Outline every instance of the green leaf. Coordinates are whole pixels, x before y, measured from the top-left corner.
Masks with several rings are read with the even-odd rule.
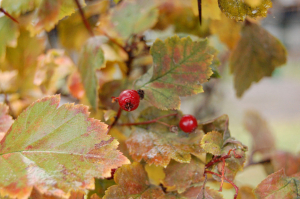
[[[192,157],[190,163],[180,163],[173,161],[164,169],[164,171],[166,175],[165,179],[163,181],[163,185],[166,187],[172,187],[172,190],[175,189],[180,193],[184,192],[189,187],[194,184],[199,183],[204,181],[204,175],[203,177],[205,166],[205,165],[202,161],[195,157]],[[178,175],[179,173],[183,175]]]
[[[167,39],[164,42],[160,40],[156,40],[151,48],[151,53],[153,57],[153,67],[144,75],[136,81],[136,88],[144,90],[145,94],[145,99],[156,107],[164,110],[169,109],[179,109],[180,105],[180,96],[189,96],[203,92],[202,84],[208,81],[208,80],[213,73],[210,67],[213,57],[210,53],[212,49],[208,47],[208,41],[206,40],[197,42],[193,42],[190,37],[180,39],[177,35]]]
[[[166,167],[169,163],[171,159],[173,159],[181,163],[189,163],[191,159],[191,154],[198,156],[202,155],[205,152],[201,148],[199,144],[203,136],[203,131],[197,129],[196,131],[190,134],[186,134],[180,130],[178,133],[170,132],[170,128],[158,123],[154,123],[147,125],[139,125],[143,128],[135,128],[130,136],[126,142],[129,152],[132,157],[135,161],[139,161],[144,160],[149,164],[153,164],[162,166]],[[139,122],[148,121],[154,119],[158,117],[174,113],[174,111],[164,111],[157,109],[153,107],[150,107],[142,111],[137,121],[135,122]],[[175,116],[170,117],[164,118],[158,121],[167,123],[170,125],[178,125],[180,118]]]
[[[0,143],[0,192],[2,196],[7,195],[11,197],[25,198],[29,196],[33,186],[40,192],[58,196],[65,197],[69,195],[71,190],[83,191],[94,187],[94,177],[101,178],[111,177],[111,170],[129,162],[129,160],[116,150],[119,143],[107,134],[107,125],[95,119],[88,118],[88,107],[80,105],[69,104],[65,104],[58,108],[60,100],[60,96],[56,95],[38,100],[21,113],[8,132]]]
[[[101,48],[101,46],[103,43],[103,37],[97,36],[99,37],[94,37],[89,39],[83,47],[80,54],[78,66],[80,74],[81,74],[83,86],[84,86],[86,95],[93,109],[97,109],[98,89],[99,85],[98,84],[98,80],[96,76],[96,70],[98,70],[104,67],[105,67],[104,62],[104,54]]]
[[[254,189],[254,193],[255,193],[257,199],[266,199],[279,198],[290,199],[299,198],[300,188],[300,173],[295,174],[291,177],[287,177],[283,169],[280,170],[270,175],[264,180]]]
[[[100,179],[95,179],[95,189],[88,192],[88,197],[86,197],[90,199],[93,197],[91,196],[95,194],[100,198],[101,198],[105,195],[105,191],[111,186],[115,185],[115,184],[114,180]]]
[[[141,164],[135,162],[135,163],[128,165],[124,165],[116,171],[115,176],[114,174],[114,179],[117,185],[111,186],[105,193],[104,199],[110,199],[114,198],[118,199],[139,198],[157,198],[164,194],[160,187],[152,185],[150,183],[146,172]]]
[[[1,4],[0,2],[2,8],[12,15],[17,16],[18,16],[21,14],[25,14],[25,13],[33,10],[39,6],[42,1],[43,0],[2,0]]]
[[[201,146],[205,151],[214,155],[221,155],[221,153],[223,145],[223,139],[222,134],[216,131],[211,131],[213,132],[210,132],[205,135],[204,136],[201,141]]]
[[[234,75],[234,84],[237,96],[241,97],[246,90],[251,86],[252,82],[257,82],[261,80],[264,76],[271,76],[276,67],[278,67],[286,63],[286,51],[284,47],[281,42],[257,24],[247,22],[242,31],[242,36],[235,49],[232,53],[230,59],[230,67],[231,71]]]
[[[58,21],[67,16],[69,16],[73,13],[74,13],[77,8],[76,3],[72,0],[42,0],[38,7],[34,12],[32,22],[27,28],[30,31],[31,35],[35,35],[39,33],[44,30],[49,31],[54,28],[54,27],[58,22]],[[79,0],[79,2],[82,7],[86,5],[85,4],[84,0]]]
[[[20,33],[19,32],[18,24],[12,20],[8,17],[4,15],[1,17],[0,18],[0,54],[0,61],[3,61],[5,57],[6,53],[6,46],[10,46],[12,47],[16,46],[17,42],[17,39]]]
[[[228,17],[232,19],[234,19],[238,21],[244,21],[247,16],[254,18],[261,17],[266,17],[268,9],[273,6],[271,0],[262,0],[261,4],[257,6],[253,7],[250,6],[242,0],[218,0],[219,6],[222,12]]]
[[[103,30],[111,37],[117,38],[128,39],[131,35],[136,34],[140,34],[153,26],[157,21],[158,14],[158,10],[156,9],[156,5],[155,1],[143,0],[132,0],[130,1],[123,1],[113,8],[107,16],[101,18],[100,22],[100,26],[99,28]]]

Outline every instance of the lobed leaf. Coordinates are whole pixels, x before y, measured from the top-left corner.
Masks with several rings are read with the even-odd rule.
[[[223,144],[223,139],[222,134],[216,131],[212,131],[204,135],[201,141],[201,147],[208,153],[210,153],[217,156],[221,155]]]
[[[166,187],[172,187],[172,190],[176,189],[178,193],[182,193],[183,192],[192,185],[198,183],[203,182],[204,180],[203,173],[204,175],[205,165],[202,161],[197,158],[193,156],[190,162],[191,163],[180,163],[173,161],[171,161],[169,165],[164,169],[165,175],[166,175],[164,180],[163,181],[163,185]]]
[[[244,0],[218,0],[219,6],[222,12],[228,17],[232,19],[234,19],[238,21],[243,21],[245,20],[247,16],[254,18],[261,17],[266,17],[268,9],[273,6],[271,0],[262,0],[261,4],[257,5],[259,6],[252,7],[246,3],[245,2]]]
[[[158,10],[156,9],[156,5],[155,1],[141,0],[132,0],[130,1],[123,1],[116,6],[112,9],[110,11],[108,15],[100,19],[100,29],[104,31],[111,37],[117,38],[128,39],[132,35],[136,34],[138,35],[150,28],[156,23],[158,15]]]
[[[8,17],[0,14],[0,28],[1,26],[0,33],[0,61],[3,61],[5,57],[6,53],[6,46],[15,47],[17,43],[17,39],[20,33],[19,34],[19,29],[17,23],[12,20]]]
[[[187,134],[179,130],[179,133],[170,132],[170,128],[158,123],[154,123],[147,125],[140,125],[139,127],[135,128],[126,142],[126,144],[130,154],[135,161],[141,161],[142,159],[149,164],[153,164],[162,166],[166,167],[169,163],[171,159],[173,159],[181,163],[189,163],[191,159],[191,154],[198,156],[204,153],[200,146],[200,142],[204,134],[203,131],[197,129],[196,131],[190,134]],[[140,113],[140,115],[136,122],[148,121],[164,115],[167,115],[175,112],[169,111],[164,111],[157,109],[153,107],[149,107]],[[170,125],[178,125],[180,118],[175,116],[171,116],[160,120],[159,121],[167,123]]]
[[[65,104],[58,108],[60,98],[57,94],[56,96],[47,97],[37,101],[31,105],[23,112],[19,116],[0,143],[0,195],[21,198],[28,198],[33,187],[42,193],[62,197],[66,197],[70,195],[71,190],[83,191],[94,187],[94,177],[101,178],[111,177],[110,170],[130,162],[116,149],[119,143],[107,134],[107,125],[97,120],[88,118],[88,111],[87,107],[81,105]]]
[[[103,199],[118,198],[118,199],[137,198],[157,198],[164,194],[160,187],[152,185],[149,182],[147,174],[142,165],[135,162],[129,165],[124,165],[116,171],[115,176],[114,174],[114,179],[117,185],[112,186],[108,188]]]
[[[234,76],[234,84],[237,96],[241,97],[246,90],[250,87],[253,82],[257,82],[261,80],[264,76],[271,76],[273,71],[278,67],[286,63],[286,51],[284,47],[279,40],[274,37],[260,26],[251,22],[247,22],[242,31],[242,36],[235,49],[232,53],[230,59],[230,69]]]
[[[101,46],[103,42],[102,37],[98,36],[99,37],[93,37],[89,39],[83,47],[80,54],[78,66],[79,71],[81,75],[82,82],[85,90],[86,95],[93,109],[97,109],[98,90],[99,86],[98,84],[98,80],[96,74],[96,70],[100,69],[104,67],[105,67],[104,62],[104,55]]]
[[[254,189],[254,193],[257,199],[272,199],[281,198],[290,199],[297,198],[299,197],[300,187],[300,173],[298,173],[290,177],[287,177],[283,169],[280,170],[270,175],[265,179]]]
[[[178,109],[180,105],[180,96],[189,96],[203,92],[202,84],[208,81],[208,80],[213,73],[210,67],[209,67],[212,62],[213,56],[210,54],[211,48],[208,47],[208,41],[206,40],[198,42],[193,42],[190,37],[180,39],[177,35],[167,39],[164,42],[160,40],[156,40],[151,48],[151,53],[153,57],[153,65],[146,74],[136,81],[135,88],[144,90],[145,94],[145,100],[146,100],[156,107],[164,110],[169,109]]]

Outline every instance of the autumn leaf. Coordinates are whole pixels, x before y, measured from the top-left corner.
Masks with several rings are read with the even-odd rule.
[[[82,82],[80,74],[78,71],[74,71],[68,78],[67,84],[70,94],[74,97],[78,99],[80,99],[84,96],[85,92]]]
[[[207,82],[212,73],[211,67],[209,67],[212,62],[213,56],[208,53],[210,49],[207,40],[197,42],[193,42],[190,37],[180,39],[177,35],[167,39],[164,42],[160,40],[156,40],[151,48],[151,53],[153,57],[153,65],[146,74],[136,81],[135,88],[144,90],[145,94],[145,100],[146,100],[156,107],[164,110],[169,109],[179,109],[180,105],[180,96],[189,96],[203,92],[203,88],[201,84]]]
[[[204,135],[201,141],[201,146],[205,151],[214,155],[221,155],[223,144],[223,138],[222,134],[216,131],[212,131]]]
[[[70,190],[83,190],[94,188],[94,177],[101,178],[110,177],[110,172],[112,168],[116,168],[130,161],[116,149],[119,143],[107,134],[107,125],[97,120],[88,118],[88,108],[81,105],[65,104],[58,108],[60,97],[57,95],[38,100],[21,113],[10,129],[0,143],[0,193],[2,196],[9,195],[10,197],[27,198],[30,194],[33,187],[42,193],[63,197],[70,195]]]
[[[283,169],[280,170],[270,175],[259,184],[254,190],[255,195],[257,199],[264,199],[262,198],[274,199],[278,198],[291,199],[298,198],[299,196],[300,182],[300,173],[298,173],[290,177],[287,177]]]
[[[17,43],[17,39],[20,33],[19,34],[19,29],[17,23],[12,20],[8,17],[3,14],[3,16],[0,12],[0,28],[1,26],[0,33],[0,61],[3,61],[5,57],[6,53],[6,46],[15,47]]]
[[[261,80],[264,76],[271,76],[273,71],[278,67],[286,63],[286,51],[281,42],[261,27],[259,25],[249,22],[248,21],[242,30],[242,36],[235,49],[232,53],[230,59],[230,69],[234,76],[234,84],[237,96],[241,97],[246,90],[250,87],[253,82],[257,82]]]
[[[245,128],[249,131],[252,136],[253,140],[252,142],[253,144],[252,152],[259,152],[263,154],[264,155],[268,155],[275,150],[275,139],[271,132],[267,123],[260,115],[259,113],[252,111],[248,111],[245,116],[244,123]]]
[[[126,142],[129,152],[134,160],[137,161],[145,160],[149,164],[153,164],[162,166],[166,167],[169,163],[171,159],[173,159],[181,163],[189,163],[191,159],[191,154],[198,156],[204,152],[200,146],[200,142],[203,136],[203,132],[201,130],[197,130],[191,134],[187,134],[181,131],[180,129],[178,133],[170,132],[170,128],[158,123],[148,125],[139,125],[139,127],[135,128]],[[164,115],[175,113],[171,111],[162,111],[153,107],[150,107],[142,111],[137,121],[138,122],[148,121]],[[166,123],[166,122],[170,125],[178,125],[180,117],[172,116],[159,120]]]
[[[103,52],[101,48],[101,46],[103,42],[103,38],[99,36],[95,37],[93,37],[89,39],[83,47],[80,54],[78,66],[81,75],[83,86],[84,86],[86,95],[93,109],[97,109],[98,89],[99,85],[98,84],[98,80],[96,76],[96,70],[100,69],[104,67],[105,67],[104,62],[104,57]]]
[[[252,7],[256,7],[262,4],[260,3],[263,3],[263,0],[245,0],[245,3],[251,6]]]
[[[242,26],[242,24],[231,19],[226,17],[223,13],[220,18],[220,20],[212,20],[210,25],[210,29],[212,33],[218,35],[219,38],[221,42],[225,43],[230,50],[233,50],[238,42],[240,38],[240,33]]]
[[[2,0],[0,3],[1,7],[7,11],[5,12],[7,12],[14,16],[18,16],[21,14],[25,14],[25,13],[33,10],[39,6],[43,0],[6,0]]]
[[[135,162],[129,165],[124,165],[116,171],[115,176],[114,174],[114,179],[117,185],[112,186],[108,188],[103,199],[118,198],[118,199],[137,198],[157,198],[162,195],[164,195],[164,193],[160,187],[152,185],[149,182],[148,177],[146,172],[141,164]]]
[[[17,70],[7,71],[1,71],[0,69],[0,80],[1,78],[0,85],[0,93],[12,93],[17,91],[17,86],[16,88],[18,72]]]
[[[271,159],[272,164],[274,168],[274,171],[277,171],[283,168],[287,176],[290,176],[296,173],[300,172],[300,155],[294,155],[288,152],[278,151],[274,153]]]
[[[14,121],[10,115],[8,114],[9,108],[8,106],[2,103],[0,103],[0,133],[6,133],[9,129],[11,125],[12,125]]]
[[[205,18],[210,19],[217,20],[221,19],[221,11],[219,7],[218,8],[218,4],[217,0],[202,0],[202,17]],[[197,16],[199,15],[198,8],[198,1],[196,0],[192,0],[193,10],[195,15]]]
[[[205,165],[202,161],[197,158],[193,156],[190,162],[191,163],[180,163],[173,161],[171,161],[169,165],[164,170],[166,176],[164,180],[163,181],[163,185],[168,188],[168,187],[172,187],[172,190],[175,189],[180,193],[184,192],[184,191],[192,185],[198,183],[203,182],[204,180],[203,174],[204,174]],[[181,173],[184,175],[179,175],[177,174]]]
[[[256,198],[253,192],[253,188],[246,186],[241,186],[243,187],[239,187],[239,191],[238,194],[237,199],[254,199]]]
[[[115,185],[116,183],[111,179],[112,180],[102,179],[95,179],[95,188],[94,190],[90,190],[88,194],[88,198],[92,198],[93,195],[98,195],[93,197],[95,197],[95,198],[99,197],[97,198],[101,199],[105,194],[105,191],[111,186]],[[80,199],[79,197],[78,199]]]
[[[245,3],[244,0],[218,0],[219,6],[222,12],[228,17],[232,19],[234,19],[238,21],[244,21],[247,16],[254,18],[261,17],[266,17],[268,9],[273,6],[271,0],[262,0],[261,4],[255,7],[252,7]]]
[[[131,35],[136,34],[138,35],[150,28],[156,23],[158,15],[158,11],[155,7],[156,5],[155,1],[141,0],[133,0],[129,1],[123,1],[117,5],[117,6],[110,10],[109,14],[100,18],[100,24],[99,29],[104,32],[111,37],[116,38],[128,39]]]
[[[74,1],[75,0],[41,0],[41,2],[38,7],[34,12],[32,23],[26,28],[30,31],[31,35],[35,35],[39,33],[43,30],[49,31],[54,28],[54,27],[58,22],[60,20],[65,17],[70,15],[76,11],[74,10],[78,8],[77,7]],[[79,0],[81,7],[85,6],[85,4],[84,0]]]
[[[200,187],[202,188],[200,192],[197,197],[197,199],[223,199],[223,197],[218,191],[208,188],[210,187],[204,187],[206,188]]]

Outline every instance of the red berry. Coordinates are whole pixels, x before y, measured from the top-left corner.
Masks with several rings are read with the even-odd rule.
[[[140,97],[137,91],[135,90],[125,90],[119,95],[118,100],[119,104],[122,109],[126,111],[132,111],[138,108],[140,100]]]
[[[197,122],[196,118],[194,116],[190,115],[184,115],[181,119],[179,123],[179,125],[182,131],[187,132],[185,133],[190,133],[196,129],[198,125]]]

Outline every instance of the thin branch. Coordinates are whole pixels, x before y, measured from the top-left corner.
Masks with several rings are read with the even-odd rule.
[[[218,163],[224,160],[228,159],[232,157],[231,152],[233,152],[235,158],[242,158],[242,156],[241,156],[237,154],[236,155],[235,149],[230,149],[227,155],[224,156],[219,158],[216,157],[211,160],[210,162],[205,165],[205,168],[208,168],[212,166],[216,163]]]
[[[74,0],[78,8],[82,19],[85,26],[89,33],[93,38],[94,34],[90,25],[85,16],[82,8],[79,2],[79,0]]]
[[[198,6],[199,16],[199,20],[201,26],[202,24],[202,1],[200,0],[198,0]]]
[[[107,135],[109,133],[112,127],[116,125],[121,115],[122,110],[120,106],[119,109],[116,116],[115,115],[115,120],[114,121],[108,128]]]
[[[2,12],[8,17],[15,22],[19,24],[19,22],[13,17],[2,8],[0,8],[0,12]]]
[[[225,180],[229,183],[234,187],[236,194],[235,192],[234,199],[236,199],[238,194],[239,188],[233,183],[235,182],[233,182],[224,176],[224,180]],[[222,176],[214,172],[207,170],[205,170],[205,173],[209,173],[213,175],[215,175],[221,178],[222,178]]]
[[[172,114],[170,114],[158,117],[152,120],[142,122],[130,123],[118,124],[118,125],[122,126],[126,126],[141,125],[145,125],[153,123],[161,123],[161,124],[163,123],[157,120],[159,120],[166,117],[176,116],[178,114],[176,113]],[[169,127],[170,127],[172,126],[165,123],[163,124],[166,125]]]

